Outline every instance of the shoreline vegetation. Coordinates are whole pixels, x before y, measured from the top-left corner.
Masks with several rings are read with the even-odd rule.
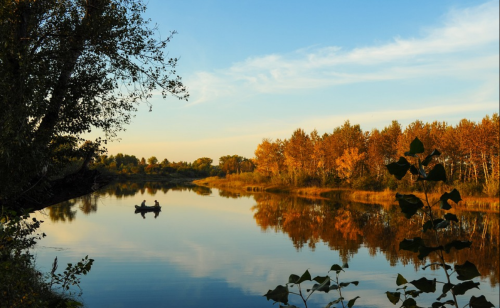
[[[286,193],[300,197],[309,198],[321,198],[328,199],[337,197],[340,194],[352,201],[363,203],[376,203],[387,207],[398,204],[395,198],[396,191],[386,189],[383,191],[370,191],[347,188],[297,187],[281,185],[275,185],[262,183],[260,184],[250,184],[238,179],[233,176],[228,178],[210,177],[201,179],[193,180],[192,183],[197,185],[206,187],[231,190],[241,193],[257,193],[261,192],[274,193]],[[498,198],[482,196],[463,196],[463,199],[455,208],[463,210],[474,211],[485,211],[500,212],[500,202]],[[439,200],[441,193],[436,192],[429,194],[429,200]],[[415,192],[416,197],[424,197],[424,192]]]

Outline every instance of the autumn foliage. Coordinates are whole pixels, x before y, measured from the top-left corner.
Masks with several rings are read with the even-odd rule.
[[[414,138],[418,137],[427,149],[438,148],[442,154],[436,162],[443,165],[450,183],[456,186],[467,195],[482,193],[492,196],[499,196],[499,117],[497,113],[490,116],[485,116],[480,123],[464,119],[454,126],[441,122],[426,123],[417,120],[403,129],[397,121],[393,121],[390,125],[381,130],[375,129],[369,132],[363,132],[359,125],[352,125],[348,120],[341,126],[334,129],[332,133],[325,133],[321,137],[315,129],[309,134],[298,128],[289,139],[281,140],[264,139],[257,147],[254,160],[256,171],[265,176],[271,181],[280,181],[283,185],[306,186],[348,186],[360,189],[380,190],[384,188],[399,189],[411,186],[411,174],[404,178],[402,182],[396,182],[387,172],[384,166],[395,161],[402,156]]]

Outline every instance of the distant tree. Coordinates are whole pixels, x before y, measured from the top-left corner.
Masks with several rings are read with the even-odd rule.
[[[253,172],[255,169],[255,165],[252,160],[248,159],[245,158],[240,164],[240,171],[243,172]]]
[[[344,153],[341,157],[337,159],[337,166],[338,164],[337,170],[341,178],[346,180],[349,183],[351,183],[353,178],[359,175],[359,171],[360,163],[364,160],[366,156],[366,152],[360,153],[359,152],[358,148],[349,148],[344,151]]]
[[[207,175],[209,174],[211,169],[213,160],[211,158],[203,157],[204,158],[199,158],[192,163],[192,168],[196,170],[200,171],[206,174]]]
[[[160,164],[162,168],[163,167],[166,167],[171,163],[167,160],[169,159],[167,159],[166,158],[162,160]]]
[[[149,165],[154,165],[158,164],[158,158],[157,160],[156,156],[151,156],[147,161]]]
[[[279,139],[274,142],[269,139],[263,139],[262,143],[258,145],[255,151],[255,163],[257,171],[267,176],[276,175],[283,169],[284,161],[283,146],[283,142]]]
[[[238,155],[227,155],[219,158],[219,166],[223,172],[227,174],[236,173],[240,173],[241,171],[241,164],[246,158],[243,157]]]
[[[293,171],[299,170],[303,170],[307,169],[308,164],[310,160],[313,150],[311,141],[308,134],[305,133],[303,129],[298,129],[294,131],[294,132],[285,147],[284,153],[285,155],[285,162],[288,168]]]

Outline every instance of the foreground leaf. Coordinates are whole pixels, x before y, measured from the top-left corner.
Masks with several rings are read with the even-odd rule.
[[[442,246],[434,247],[420,246],[419,249],[419,253],[418,257],[421,261],[422,260],[426,257],[432,252],[439,250],[443,250],[443,248]]]
[[[330,289],[329,290],[330,284],[330,278],[331,277],[327,276],[322,277],[318,276],[313,279],[313,280],[318,282],[318,284],[314,284],[312,288],[307,290],[308,292],[312,290],[313,291],[318,291],[328,293]]]
[[[416,196],[412,194],[406,194],[408,195],[396,193],[396,199],[399,203],[400,207],[406,218],[410,218],[420,209],[424,206],[423,202],[417,197]]]
[[[298,284],[303,283],[301,282],[308,280],[306,281],[311,281],[311,276],[308,270],[307,269],[301,277],[298,277],[300,276],[294,274],[290,275],[289,279],[289,283]]]
[[[469,280],[474,278],[480,276],[480,274],[474,264],[468,261],[467,261],[462,265],[455,265],[455,270],[457,273],[457,279],[462,280]]]
[[[451,209],[451,207],[448,202],[448,200],[451,200],[458,204],[458,202],[462,200],[459,192],[455,189],[454,189],[449,193],[445,193],[440,197],[440,201],[441,205],[440,204],[441,209],[447,210]]]
[[[339,286],[341,287],[345,287],[349,285],[349,284],[353,284],[357,286],[359,283],[359,281],[354,281],[352,282],[341,282]]]
[[[289,292],[287,287],[285,286],[279,285],[273,290],[268,290],[268,292],[264,295],[267,299],[268,300],[272,299],[271,300],[285,304],[289,303],[288,302],[288,296]]]
[[[398,273],[398,275],[396,281],[397,286],[400,286],[404,284],[408,283],[408,282],[402,275]]]
[[[424,233],[428,230],[434,229],[435,230],[437,229],[437,225],[442,222],[444,221],[444,219],[438,218],[439,219],[430,220],[426,221],[423,226],[423,231]]]
[[[434,302],[431,307],[434,308],[443,308],[447,306],[445,305],[454,305],[454,301],[453,300],[449,300],[445,302]]]
[[[441,181],[445,182],[446,180],[446,172],[443,166],[444,165],[438,164],[433,167],[433,168],[425,178],[422,178],[422,180],[433,181]]]
[[[386,292],[387,297],[391,303],[393,303],[395,305],[398,303],[400,298],[401,294],[400,292]]]
[[[360,296],[356,296],[356,297],[350,300],[349,299],[348,306],[349,308],[353,307],[354,304],[357,299],[361,297]]]
[[[405,176],[411,165],[404,157],[400,157],[400,159],[396,162],[386,165],[386,169],[387,168],[389,173],[393,175],[399,180],[400,180]]]
[[[472,242],[470,241],[463,241],[455,240],[451,242],[446,244],[444,247],[444,248],[447,254],[448,253],[451,251],[451,248],[455,248],[457,250],[468,248],[472,245]]]
[[[335,265],[332,265],[330,271],[334,271],[338,273],[341,271],[343,271],[343,268],[337,264],[333,264]]]
[[[453,292],[453,294],[458,295],[462,295],[466,293],[469,290],[473,288],[475,288],[479,289],[479,287],[480,283],[469,280],[462,283],[456,285],[452,288]]]
[[[413,252],[418,252],[420,247],[423,246],[425,246],[424,241],[423,239],[419,237],[415,237],[414,239],[404,239],[404,240],[400,242],[399,247],[400,250],[405,250]]]
[[[410,283],[413,284],[416,288],[425,293],[432,293],[436,291],[436,279],[430,280],[429,280],[424,277],[423,278],[419,278],[421,279],[411,281]]]
[[[472,296],[469,302],[469,306],[472,308],[490,308],[495,307],[491,302],[487,301],[484,295],[482,295],[478,297]]]
[[[459,222],[458,221],[458,219],[456,215],[454,214],[448,213],[444,215],[444,218],[449,221]]]
[[[405,153],[406,156],[415,156],[415,154],[419,154],[424,152],[424,147],[422,142],[416,137],[411,143],[410,146],[410,151],[406,152]]]
[[[418,307],[415,300],[413,298],[409,298],[407,299],[403,302],[403,303],[401,307],[408,308],[416,308]]]

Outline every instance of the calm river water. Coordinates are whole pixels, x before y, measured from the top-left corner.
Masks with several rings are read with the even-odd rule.
[[[307,269],[313,277],[326,275],[333,264],[348,262],[349,268],[339,276],[341,281],[360,281],[358,286],[350,285],[342,291],[346,300],[360,296],[354,307],[395,307],[388,300],[384,292],[397,290],[395,280],[399,272],[410,281],[424,277],[444,281],[442,271],[421,270],[423,263],[412,253],[398,252],[399,241],[406,237],[413,237],[419,223],[406,220],[396,207],[360,204],[342,200],[305,199],[283,195],[260,194],[250,195],[199,187],[179,187],[158,183],[135,184],[124,183],[111,186],[93,195],[73,200],[35,213],[44,222],[41,229],[48,236],[40,241],[36,250],[38,268],[49,272],[53,260],[57,256],[61,273],[67,263],[75,263],[87,255],[95,260],[91,273],[81,279],[82,299],[87,307],[276,307],[263,296],[267,291],[287,282],[290,274],[302,275]],[[467,259],[475,263],[482,275],[480,289],[460,297],[465,301],[472,295],[485,295],[495,306],[499,307],[498,228],[498,213],[455,212],[461,221],[446,236],[452,238],[473,239],[473,248],[449,255],[450,262],[463,264]],[[338,293],[314,293],[308,301],[308,307],[321,307],[338,298]],[[149,206],[157,199],[163,208],[155,218],[155,213],[134,214],[134,205],[145,199]],[[439,296],[439,292],[419,296],[416,301],[423,306],[428,306]],[[290,294],[290,303],[303,307],[299,297]]]

